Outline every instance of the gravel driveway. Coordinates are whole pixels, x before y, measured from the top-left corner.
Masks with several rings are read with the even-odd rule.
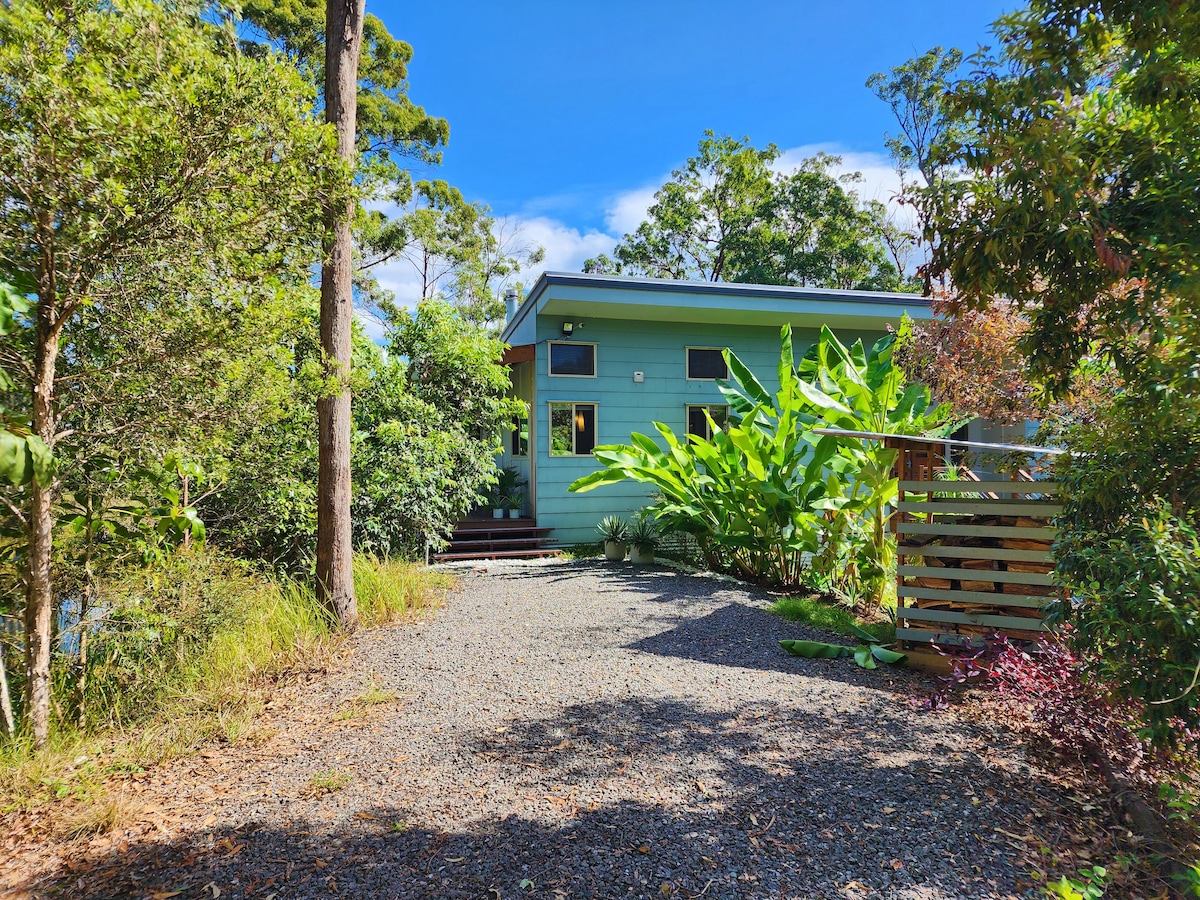
[[[851,660],[803,660],[786,655],[775,642],[784,637],[830,638],[765,613],[771,598],[739,585],[671,570],[589,561],[494,565],[463,571],[462,585],[429,620],[362,634],[348,672],[315,685],[269,740],[177,764],[143,799],[169,823],[124,846],[97,846],[41,884],[88,896],[219,896],[511,898],[994,898],[1033,892],[1014,850],[1036,830],[1039,813],[1026,796],[1054,794],[1007,739],[948,713],[918,709],[929,682],[902,669],[859,670]]]

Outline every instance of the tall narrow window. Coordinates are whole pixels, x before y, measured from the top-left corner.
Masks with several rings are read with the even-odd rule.
[[[529,416],[527,411],[525,414],[512,417],[510,423],[511,433],[510,456],[515,457],[527,457],[529,450]]]
[[[588,343],[564,342],[551,341],[549,345],[549,374],[555,376],[594,377],[596,373],[596,345]]]
[[[596,442],[596,403],[559,403],[550,403],[550,456],[579,456],[591,454]]]
[[[726,379],[728,375],[728,369],[721,349],[688,347],[686,351],[686,378],[693,380],[705,380]]]
[[[705,415],[705,410],[719,428],[724,429],[728,421],[729,406],[720,404],[711,404],[707,405],[687,405],[687,432],[709,440],[712,436],[712,429]]]

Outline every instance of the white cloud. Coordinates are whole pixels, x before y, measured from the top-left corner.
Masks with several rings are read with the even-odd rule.
[[[522,278],[535,277],[541,270],[554,271],[581,271],[585,259],[604,253],[610,253],[617,239],[595,229],[582,231],[550,217],[539,216],[531,218],[514,217],[511,221],[517,227],[522,241],[541,246],[545,249],[545,259],[536,272],[522,273]]]
[[[915,227],[915,212],[911,205],[902,206],[895,201],[901,189],[901,179],[888,156],[879,152],[847,150],[835,142],[827,142],[804,145],[784,150],[774,167],[777,171],[789,173],[798,167],[803,160],[821,153],[841,157],[841,164],[834,169],[839,174],[859,172],[863,179],[860,183],[850,185],[862,201],[876,200],[885,204],[892,212],[901,226],[910,228]]]
[[[633,232],[643,220],[657,190],[671,177],[668,171],[656,182],[615,193],[603,208],[606,231],[576,228],[550,215],[540,214],[540,210],[560,207],[559,198],[534,199],[525,204],[524,213],[505,218],[506,229],[522,243],[540,246],[545,249],[545,260],[534,268],[521,272],[518,277],[530,286],[543,271],[579,272],[587,258],[609,253],[625,234]],[[901,206],[894,201],[901,187],[900,179],[887,155],[878,152],[849,150],[834,142],[801,145],[784,150],[773,168],[782,173],[792,172],[805,159],[820,153],[841,157],[841,164],[834,170],[839,173],[859,172],[864,180],[851,186],[863,201],[876,200],[887,204],[903,227],[913,225],[913,209],[909,206]],[[410,265],[402,260],[378,266],[375,274],[381,285],[391,291],[402,304],[411,307],[420,296],[420,279]],[[364,320],[369,330],[378,327]]]
[[[657,184],[626,191],[618,194],[611,201],[605,211],[605,220],[610,232],[620,236],[633,232],[646,218],[647,211],[654,201],[654,195],[661,185],[667,181],[669,174]]]

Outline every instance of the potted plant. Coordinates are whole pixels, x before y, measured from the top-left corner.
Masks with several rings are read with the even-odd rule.
[[[492,506],[494,518],[501,519],[505,517],[506,509],[511,508],[511,500],[514,495],[518,497],[517,504],[518,511],[523,498],[519,490],[526,482],[515,467],[507,466],[498,469],[496,483],[492,492]],[[519,517],[519,513],[510,517],[515,518]]]
[[[521,509],[524,502],[524,494],[518,489],[514,489],[506,494],[503,498],[508,509],[509,518],[515,519],[520,517]]]
[[[654,562],[655,551],[660,542],[659,534],[652,520],[647,516],[643,514],[638,517],[630,528],[628,534],[630,546],[630,560],[636,564],[650,564]]]
[[[603,541],[605,558],[611,561],[619,561],[624,559],[628,548],[629,525],[624,520],[617,516],[610,515],[604,518],[597,527]]]

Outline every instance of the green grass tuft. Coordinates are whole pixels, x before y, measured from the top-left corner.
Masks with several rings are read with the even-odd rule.
[[[783,597],[772,604],[768,611],[785,619],[836,633],[853,636],[851,625],[859,627],[873,634],[883,643],[894,641],[895,629],[892,623],[884,621],[867,622],[857,618],[845,607],[833,605],[816,597]]]
[[[358,555],[353,563],[353,576],[361,623],[367,628],[402,621],[415,614],[435,609],[445,594],[456,582],[452,575],[430,569],[420,564]]]

